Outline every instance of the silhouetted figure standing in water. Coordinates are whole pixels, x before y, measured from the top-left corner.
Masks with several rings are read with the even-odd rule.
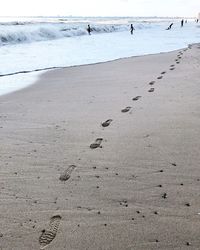
[[[90,25],[88,25],[87,30],[89,35],[91,35],[91,30]]]
[[[184,21],[182,18],[181,23],[181,27],[183,27]]]
[[[130,29],[131,35],[133,35],[133,30],[135,30],[133,26],[133,24],[131,24]]]
[[[173,24],[172,22],[167,29],[168,30],[170,30],[172,28]]]

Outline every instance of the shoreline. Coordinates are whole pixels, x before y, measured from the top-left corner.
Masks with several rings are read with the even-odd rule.
[[[1,114],[0,120],[1,152],[0,182],[1,196],[0,214],[2,227],[0,231],[2,249],[41,249],[47,242],[53,226],[55,230],[52,241],[47,244],[47,249],[81,249],[111,249],[115,250],[130,249],[144,250],[167,249],[198,249],[200,242],[198,233],[200,229],[199,220],[199,203],[198,195],[200,180],[199,164],[200,160],[199,152],[200,146],[199,137],[200,133],[199,124],[200,92],[199,87],[200,43],[177,51],[115,60],[110,62],[70,67],[45,72],[35,84],[15,92],[0,96]]]
[[[42,75],[42,74],[46,74],[48,72],[52,70],[56,70],[69,68],[85,66],[103,64],[101,63],[106,63],[113,62],[119,60],[134,58],[141,57],[156,55],[174,52],[179,51],[179,50],[189,48],[187,47],[189,46],[199,44],[197,43],[191,43],[193,44],[188,44],[188,46],[173,50],[165,52],[154,53],[152,54],[138,55],[125,57],[121,57],[116,59],[112,59],[107,61],[103,61],[91,63],[85,64],[75,65],[59,67],[55,66],[47,68],[42,69],[38,69],[27,71],[22,71],[11,73],[6,74],[4,75],[0,75],[0,78],[18,75],[24,75],[33,73],[33,74],[38,72],[38,74],[36,77],[39,79],[37,80],[33,80],[32,83],[28,83],[25,87],[18,88],[20,89],[13,90],[4,94],[0,94],[0,97],[5,95],[14,93],[24,89],[34,84],[38,84],[37,83]]]

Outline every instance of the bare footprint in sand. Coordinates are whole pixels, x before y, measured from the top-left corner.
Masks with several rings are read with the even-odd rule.
[[[155,81],[151,81],[150,83],[149,81],[149,85],[154,85],[155,83]]]
[[[97,138],[94,143],[93,142],[90,146],[91,149],[95,149],[99,147],[100,147],[101,143],[103,140],[103,138]]]
[[[131,111],[129,110],[133,107],[128,106],[120,111],[123,113],[127,113],[125,112]]]
[[[154,88],[151,88],[147,91],[150,92],[154,92]]]
[[[70,178],[73,171],[76,167],[75,165],[71,165],[64,171],[65,172],[61,174],[59,178],[61,181],[66,181]]]
[[[110,125],[110,123],[114,120],[111,119],[109,119],[107,120],[101,124],[103,126],[101,127],[106,127]]]
[[[60,215],[56,215],[52,217],[51,217],[49,225],[47,230],[44,229],[42,232],[41,236],[39,238],[40,249],[43,249],[47,247],[53,240],[56,236],[60,223],[61,219],[61,217]]]
[[[135,97],[131,100],[135,101],[139,100],[141,97],[142,96],[137,96]]]

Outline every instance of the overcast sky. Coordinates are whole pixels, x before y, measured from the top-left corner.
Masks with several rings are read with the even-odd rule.
[[[197,13],[200,12],[200,0],[4,0],[6,1],[1,0],[0,16],[16,16],[45,15],[43,16],[52,15],[62,15],[85,16],[189,16],[197,16]]]

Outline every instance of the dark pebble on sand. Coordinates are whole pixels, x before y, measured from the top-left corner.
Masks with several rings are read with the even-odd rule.
[[[156,211],[154,211],[154,214],[158,215],[158,212]]]
[[[118,173],[115,173],[115,175],[118,175]]]
[[[183,186],[185,184],[182,183],[179,185]]]
[[[140,214],[140,211],[139,210],[135,211],[139,214]]]
[[[166,199],[167,197],[167,193],[164,193],[162,196],[162,198]]]
[[[0,233],[0,237],[3,237],[3,235],[4,234]]]
[[[186,242],[186,245],[189,246],[192,244],[190,242]]]
[[[99,187],[100,186],[96,186],[97,190]]]
[[[175,163],[171,163],[172,166],[177,166],[177,164]]]
[[[104,224],[104,226],[107,226],[107,224]]]
[[[159,242],[159,240],[157,239],[154,241]]]
[[[159,170],[159,172],[164,172],[164,170]]]
[[[134,220],[134,218],[130,219],[133,220]]]
[[[161,183],[159,186],[158,184],[158,187],[162,187]]]
[[[189,207],[190,206],[192,205],[189,203],[185,203],[185,205]]]
[[[102,213],[99,211],[96,213],[100,215]]]

